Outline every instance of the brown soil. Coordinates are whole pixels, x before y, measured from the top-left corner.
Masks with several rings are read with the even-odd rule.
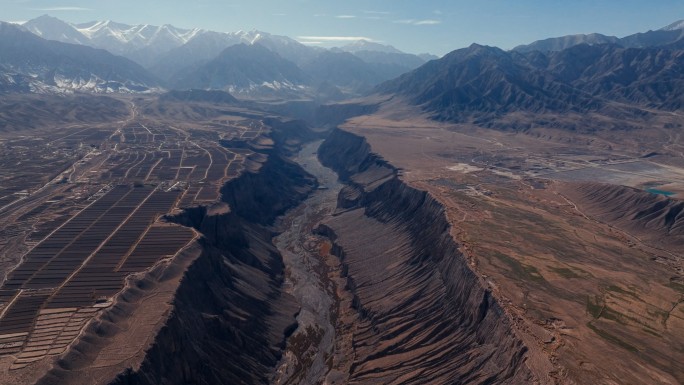
[[[662,199],[637,190],[613,187],[622,184],[635,187],[658,182],[677,192],[684,191],[680,136],[674,130],[655,128],[633,131],[628,136],[605,131],[589,136],[560,130],[534,129],[524,132],[505,132],[472,126],[439,124],[421,117],[415,109],[394,101],[375,114],[353,118],[343,128],[366,139],[374,152],[399,169],[400,178],[414,188],[428,192],[445,207],[452,234],[473,271],[485,281],[530,350],[542,353],[553,365],[546,378],[562,383],[681,383],[684,379],[684,347],[681,271],[681,251],[679,201]],[[654,120],[679,121],[681,117],[662,114]],[[595,180],[612,183],[606,188],[581,182]],[[585,170],[570,181],[564,175],[573,170]],[[661,154],[644,160],[641,156],[653,152]],[[557,119],[576,119],[571,115]]]

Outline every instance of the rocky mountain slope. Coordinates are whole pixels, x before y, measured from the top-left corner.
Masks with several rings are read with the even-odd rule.
[[[375,91],[385,94],[398,94],[421,106],[439,120],[461,121],[471,119],[489,120],[517,111],[535,113],[602,112],[608,114],[640,114],[616,105],[618,103],[643,107],[673,110],[681,108],[683,99],[681,84],[684,79],[684,52],[665,48],[625,48],[615,45],[602,45],[592,46],[583,44],[558,52],[543,53],[536,51],[528,53],[506,52],[497,48],[477,45],[455,51],[398,78],[378,86]]]
[[[560,81],[549,73],[531,67],[524,58],[517,57],[498,48],[474,45],[467,48],[454,51],[439,60],[432,61],[421,67],[396,79],[387,82],[377,87],[378,93],[403,95],[434,114],[437,119],[450,120],[462,119],[471,114],[481,115],[498,114],[519,110],[535,112],[554,111],[574,111],[594,109],[600,105],[595,99],[566,83]]]

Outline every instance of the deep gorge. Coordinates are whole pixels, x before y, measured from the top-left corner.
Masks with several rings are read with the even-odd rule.
[[[401,384],[444,383],[503,384],[528,383],[538,380],[526,364],[528,348],[516,337],[509,320],[482,281],[471,271],[450,234],[443,207],[426,193],[410,187],[399,179],[397,169],[373,153],[364,139],[336,128],[318,149],[322,164],[336,171],[345,185],[337,199],[337,211],[323,220],[315,233],[332,241],[332,255],[341,262],[340,279],[352,301],[337,301],[333,320],[337,328],[334,354],[348,362],[340,366],[329,360],[327,371],[345,369],[348,373],[327,377],[331,383],[370,384]],[[254,159],[251,169],[222,188],[223,204],[186,210],[167,219],[200,231],[201,254],[186,271],[174,300],[174,309],[138,368],[124,370],[110,384],[269,384],[287,346],[287,339],[296,329],[300,304],[284,290],[286,265],[274,242],[274,220],[306,199],[318,187],[317,180],[290,159],[303,142],[314,138],[301,136],[302,125],[291,124],[274,134],[275,145]],[[78,373],[57,365],[41,383],[78,383]],[[348,344],[340,344],[339,338],[349,338]]]
[[[353,310],[359,314],[359,321],[354,334],[354,356],[350,384],[373,384],[472,383],[476,384],[531,383],[536,379],[526,364],[527,347],[514,335],[509,320],[482,281],[471,271],[450,234],[443,207],[428,194],[410,187],[398,178],[397,170],[373,153],[364,139],[341,130],[335,130],[321,148],[320,157],[324,164],[338,171],[347,185],[340,195],[339,206],[345,210],[326,221],[320,230],[334,240],[333,252],[341,258],[349,283],[348,288],[354,295]]]

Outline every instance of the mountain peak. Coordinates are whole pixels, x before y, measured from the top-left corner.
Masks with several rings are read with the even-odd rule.
[[[10,75],[13,79],[10,83],[0,84],[0,91],[47,93],[59,93],[80,91],[101,93],[108,92],[148,92],[158,87],[158,82],[140,66],[124,58],[113,55],[107,51],[76,44],[67,44],[58,41],[43,39],[31,31],[35,28],[49,33],[77,33],[73,27],[50,18],[43,18],[29,22],[26,28],[2,23],[0,27],[0,52],[4,52],[0,60],[0,76]]]
[[[675,22],[665,27],[661,28],[661,30],[666,31],[683,30],[684,28],[684,19]]]
[[[473,43],[469,47],[459,50],[453,51],[453,53],[464,54],[470,57],[473,56],[484,56],[482,55],[491,56],[500,56],[505,55],[505,51],[504,51],[497,47],[495,47]]]
[[[57,20],[62,21],[57,18],[49,15],[50,14],[44,14],[38,17],[33,19],[34,20]]]
[[[84,45],[87,41],[87,38],[81,34],[71,25],[57,18],[44,14],[23,24],[23,28],[36,35],[49,40],[53,40],[68,43]]]
[[[190,68],[179,74],[175,83],[176,88],[186,89],[191,88],[228,90],[232,92],[249,92],[266,87],[271,90],[298,89],[298,86],[305,83],[306,77],[301,70],[295,64],[284,59],[274,52],[259,44],[249,44],[241,43],[227,47],[215,58],[197,68]]]

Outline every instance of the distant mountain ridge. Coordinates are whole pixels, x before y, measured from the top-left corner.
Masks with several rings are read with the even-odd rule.
[[[528,64],[513,55],[498,48],[474,44],[469,47],[451,52],[441,59],[432,61],[417,69],[379,86],[375,91],[385,94],[397,94],[407,97],[414,103],[422,106],[440,120],[462,120],[474,113],[478,115],[501,114],[518,110],[523,110],[537,113],[549,110],[562,111],[596,108],[593,99],[582,92],[554,79],[550,74],[530,68]]]
[[[454,51],[440,59],[432,61],[415,70],[382,84],[374,90],[378,93],[399,95],[420,106],[438,120],[455,121],[473,120],[482,123],[513,112],[546,113],[584,113],[615,108],[612,102],[655,109],[676,110],[684,108],[684,51],[664,48],[628,48],[608,44],[592,46],[585,44],[577,45],[562,51],[545,53],[535,51],[524,53],[473,44],[468,48]]]
[[[684,20],[680,20],[658,30],[634,34],[621,38],[613,36],[608,36],[597,33],[572,35],[550,38],[536,41],[530,44],[514,47],[513,51],[521,52],[542,51],[540,52],[559,51],[581,44],[595,45],[602,44],[616,44],[628,48],[641,48],[665,46],[684,42]]]
[[[130,60],[112,54],[107,51],[80,45],[45,40],[15,25],[0,22],[0,50],[3,54],[0,58],[0,92],[39,93],[57,93],[81,91],[99,93],[108,93],[112,92],[127,93],[150,92],[160,88],[160,83],[143,68]]]
[[[431,111],[440,111],[440,119],[454,119],[469,111],[480,115],[503,114],[516,109],[533,112],[554,111],[587,111],[603,108],[606,102],[645,103],[654,108],[678,109],[681,104],[681,51],[684,47],[684,21],[676,22],[659,30],[635,34],[622,38],[593,34],[547,39],[509,52],[477,45],[450,53],[441,59],[431,56],[406,54],[389,45],[363,40],[330,50],[310,47],[289,38],[258,31],[225,33],[194,29],[182,29],[171,26],[129,25],[109,21],[70,24],[49,16],[41,16],[22,25],[2,28],[13,32],[0,37],[9,55],[0,57],[0,82],[3,92],[67,92],[78,91],[101,92],[148,92],[164,88],[223,90],[238,95],[265,93],[270,96],[306,95],[320,101],[323,96],[336,99],[363,94],[383,82],[376,91],[404,95]],[[94,49],[87,46],[109,47],[107,51]],[[21,44],[12,43],[17,35]],[[115,56],[112,51],[130,59]],[[29,56],[33,59],[20,61]]]
[[[303,71],[293,63],[281,57],[277,54],[260,45],[248,45],[244,43],[228,47],[215,58],[200,67],[191,69],[184,73],[180,74],[178,80],[173,83],[174,87],[180,89],[189,89],[193,88],[226,90],[232,93],[238,93],[246,90],[250,91],[260,88],[267,88],[273,90],[298,90],[308,83],[307,78]]]
[[[342,90],[334,91],[331,87],[341,87],[345,93],[356,95],[375,85],[416,68],[433,56],[422,57],[401,52],[394,47],[364,40],[353,42],[341,48],[329,50],[334,53],[343,52],[359,60],[342,55],[330,55],[328,50],[304,45],[291,38],[258,31],[224,33],[197,29],[181,29],[169,25],[155,26],[145,24],[133,26],[109,21],[70,24],[53,17],[45,15],[24,23],[23,28],[45,39],[102,48],[135,61],[166,82],[169,87],[201,88],[205,87],[221,89],[236,93],[252,92],[269,83],[272,90],[294,90],[302,85],[311,86],[314,91],[324,84],[327,93],[338,94]],[[253,70],[245,80],[234,74],[230,76],[226,74],[200,75],[198,71],[205,70],[228,48],[240,44],[261,46],[301,68],[313,71],[311,75],[302,77],[298,75],[290,79],[279,76],[269,79],[269,74],[276,76],[280,71],[255,62],[256,68],[265,72],[259,75]],[[318,68],[326,62],[332,65],[340,71],[334,74],[325,68]],[[331,56],[345,59],[338,63],[330,63]],[[272,63],[275,67],[284,67],[279,59]],[[207,77],[215,76],[214,81],[207,82]],[[236,84],[227,84],[229,79]],[[292,75],[294,71],[285,71]]]
[[[149,66],[161,54],[186,43],[194,37],[205,32],[200,29],[181,29],[170,25],[154,26],[145,24],[135,26],[109,21],[96,21],[79,24],[70,24],[48,15],[44,15],[27,22],[22,26],[29,31],[48,40],[54,40],[66,43],[79,44],[104,49],[114,54],[126,57],[144,66]]]

